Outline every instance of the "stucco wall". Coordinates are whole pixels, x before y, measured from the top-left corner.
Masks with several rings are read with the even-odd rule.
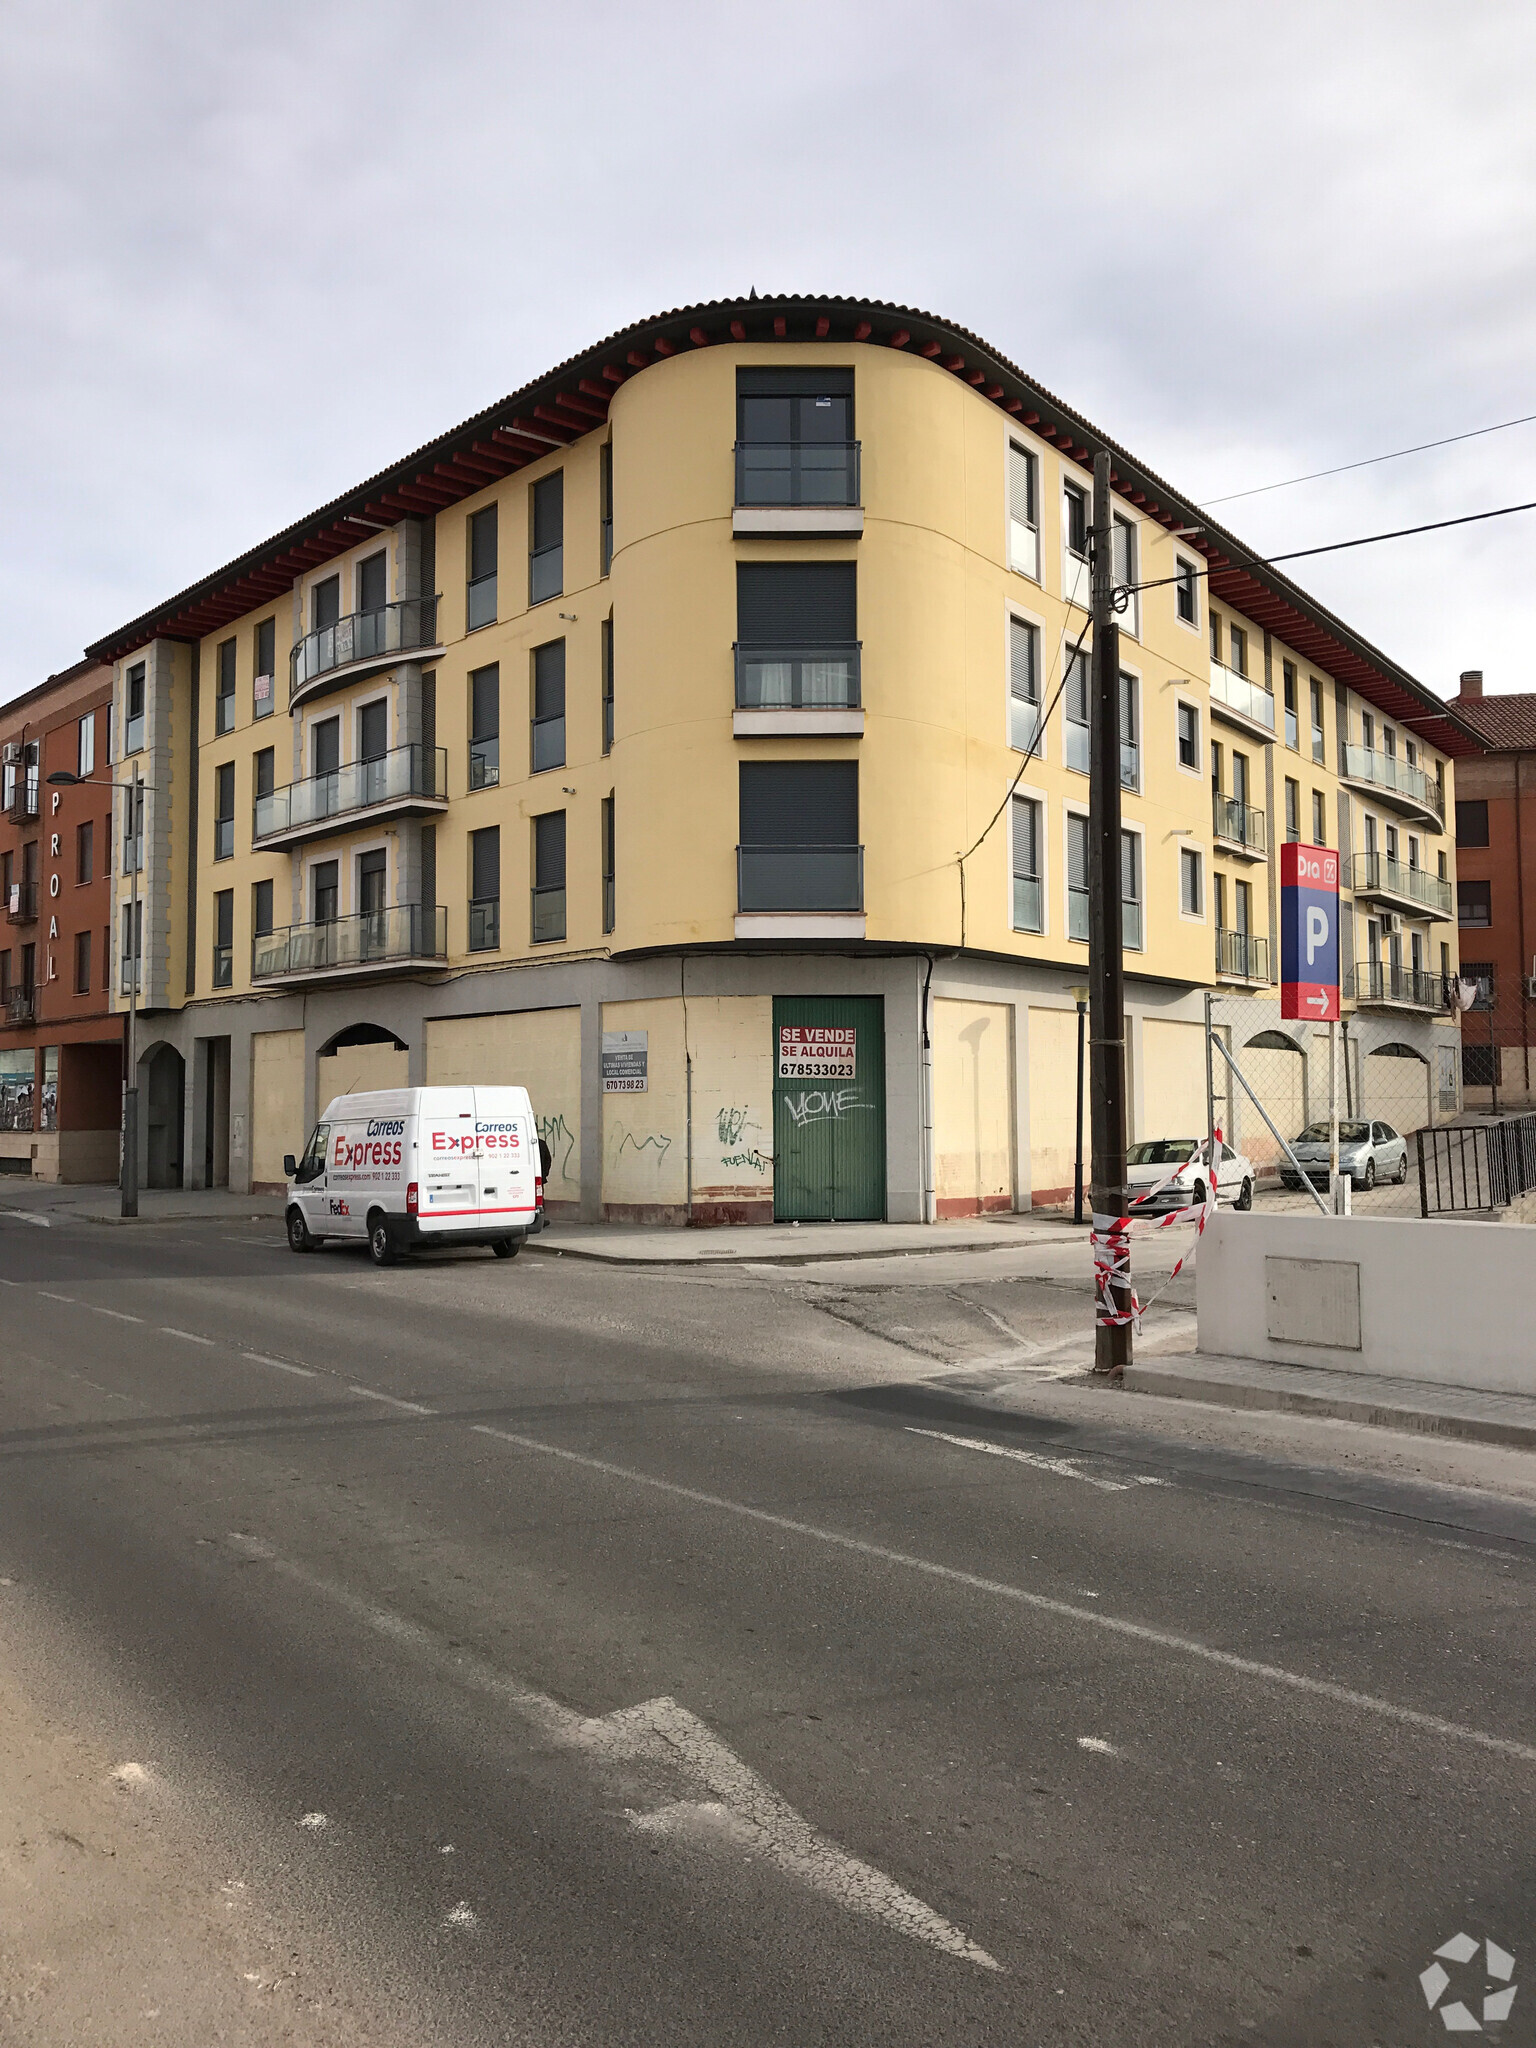
[[[541,1136],[551,1146],[552,1162],[545,1200],[553,1207],[579,1204],[581,1192],[581,1066],[580,1011],[576,1006],[426,1020],[426,1081],[428,1085],[481,1084],[521,1085],[529,1090]]]
[[[282,1186],[285,1182],[282,1162],[285,1153],[300,1151],[308,1138],[305,1122],[305,1055],[302,1029],[254,1034],[251,1040],[250,1127],[250,1179],[255,1186]]]
[[[934,1086],[935,1195],[940,1217],[969,1215],[1012,1208],[1014,1177],[1013,1142],[1014,1119],[1011,1042],[1012,1010],[1010,1005],[936,999],[931,1028]]]

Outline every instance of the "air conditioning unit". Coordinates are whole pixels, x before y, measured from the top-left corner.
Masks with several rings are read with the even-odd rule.
[[[6,764],[14,764],[21,762],[23,751],[21,742],[6,742],[0,750],[0,759]]]
[[[1536,974],[1527,978],[1526,985],[1526,993],[1529,998],[1536,999]]]
[[[1389,934],[1400,934],[1403,929],[1403,918],[1401,914],[1396,912],[1389,912],[1386,917],[1385,928]]]

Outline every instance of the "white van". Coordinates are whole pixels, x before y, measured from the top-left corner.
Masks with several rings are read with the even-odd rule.
[[[498,1258],[514,1257],[535,1221],[542,1195],[538,1135],[528,1091],[518,1086],[441,1086],[368,1092],[337,1097],[328,1105],[299,1161],[289,1154],[283,1163],[289,1182],[286,1214],[288,1241],[295,1253],[313,1250],[330,1237],[366,1240],[375,1264],[389,1264],[401,1250],[433,1246],[488,1245]]]

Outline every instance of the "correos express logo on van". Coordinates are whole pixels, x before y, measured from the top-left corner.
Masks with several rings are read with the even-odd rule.
[[[402,1162],[402,1145],[398,1137],[393,1139],[369,1137],[359,1140],[349,1139],[344,1132],[338,1132],[334,1144],[333,1170],[338,1171],[397,1165]],[[367,1131],[382,1130],[403,1131],[403,1124],[370,1125]]]
[[[473,1133],[435,1127],[431,1134],[431,1150],[435,1153],[446,1153],[461,1156],[480,1156],[520,1149],[521,1137],[519,1126],[512,1122],[476,1122]]]

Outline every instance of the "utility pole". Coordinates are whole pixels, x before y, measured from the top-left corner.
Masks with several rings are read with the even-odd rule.
[[[127,1219],[138,1217],[138,1148],[139,1096],[137,1066],[137,1013],[142,950],[139,887],[139,869],[143,856],[142,782],[135,762],[133,780],[126,786],[129,809],[129,838],[133,853],[129,940],[129,1005],[126,1048],[127,1052],[123,1105],[123,1142],[120,1189],[120,1214]]]
[[[1090,995],[1091,1191],[1096,1234],[1125,1215],[1127,1130],[1123,974],[1120,730],[1118,626],[1112,600],[1114,583],[1111,463],[1107,450],[1095,455],[1092,515],[1092,659],[1089,869],[1090,913],[1089,975]],[[1100,1300],[1095,1337],[1095,1373],[1119,1378],[1132,1357],[1131,1322],[1105,1322],[1105,1306],[1128,1318],[1131,1303],[1127,1239],[1117,1227],[1096,1250],[1112,1262],[1107,1304]]]

